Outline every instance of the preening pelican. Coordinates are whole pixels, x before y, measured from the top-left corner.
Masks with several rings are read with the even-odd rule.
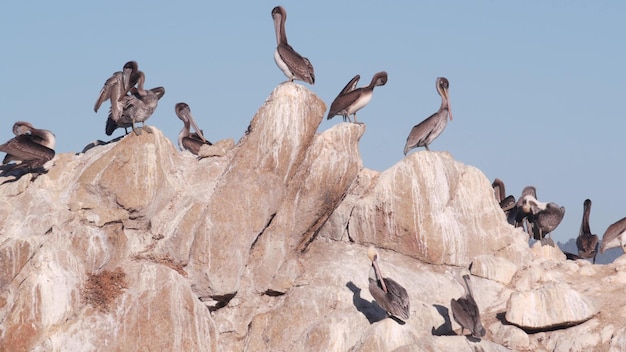
[[[580,230],[576,242],[577,247],[579,256],[583,258],[593,258],[593,263],[595,263],[599,244],[599,239],[597,235],[591,233],[589,222],[589,217],[592,203],[590,199],[586,199],[584,202],[584,209],[582,221]]]
[[[144,89],[145,76],[143,72],[139,71],[139,76],[136,88],[130,90],[131,94],[122,97],[121,103],[122,105],[122,113],[116,121],[112,110],[110,111],[105,130],[107,135],[111,135],[116,128],[126,128],[131,127],[133,131],[137,135],[141,134],[141,131],[135,128],[135,123],[140,122],[144,123],[153,113],[158,105],[158,101],[165,93],[164,87],[158,87],[147,90]],[[148,128],[144,126],[145,131],[151,132]]]
[[[600,253],[604,253],[608,249],[616,247],[621,247],[625,254],[626,252],[626,216],[608,227],[603,236],[602,241],[600,248]]]
[[[360,78],[358,74],[351,79],[334,100],[331,105],[327,119],[330,119],[337,115],[342,115],[345,123],[346,120],[351,121],[349,116],[353,114],[354,122],[357,122],[356,113],[362,108],[368,104],[372,97],[374,88],[377,86],[382,86],[386,84],[388,79],[387,72],[381,71],[374,75],[369,85],[361,88],[355,88]]]
[[[532,196],[526,196],[523,208],[525,213],[532,213],[528,216],[528,220],[531,225],[532,230],[532,234],[535,240],[540,240],[555,229],[559,225],[563,218],[565,213],[565,208],[552,202],[541,202]]]
[[[110,99],[111,105],[111,114],[115,120],[118,120],[122,112],[122,98],[127,95],[131,88],[135,86],[139,78],[138,64],[134,61],[129,61],[123,66],[123,70],[115,72],[111,77],[106,80],[104,85],[100,92],[97,100],[94,106],[94,112],[97,112],[103,102]]]
[[[405,320],[409,318],[410,314],[410,309],[409,298],[406,289],[391,278],[383,277],[378,264],[378,252],[372,245],[368,249],[368,256],[372,263],[369,276],[369,291],[379,306],[392,315]]]
[[[465,294],[457,300],[452,299],[450,304],[454,320],[461,326],[461,334],[463,334],[463,330],[466,329],[470,330],[472,336],[479,338],[485,336],[485,330],[481,321],[479,309],[473,296],[470,284],[470,279],[469,275],[463,275],[463,279]]]
[[[3,165],[13,161],[22,161],[14,167],[35,169],[40,167],[53,158],[55,154],[54,150],[56,139],[53,133],[48,130],[34,128],[32,124],[22,121],[18,121],[13,126],[13,132],[16,136],[0,146],[0,151],[7,153],[3,161]]]
[[[274,23],[277,45],[274,55],[274,58],[277,65],[291,82],[295,79],[303,81],[313,85],[315,81],[314,69],[309,60],[298,53],[288,44],[285,28],[286,16],[287,18],[286,10],[281,6],[276,6],[271,12]]]
[[[437,138],[443,131],[447,124],[448,116],[451,122],[452,116],[449,100],[449,95],[448,91],[449,87],[449,81],[444,77],[438,77],[436,81],[436,88],[442,100],[441,105],[438,111],[429,117],[413,127],[408,137],[404,150],[405,156],[411,149],[424,146],[429,151],[429,144]]]
[[[179,119],[183,121],[184,125],[183,129],[180,132],[178,138],[178,145],[181,150],[187,150],[196,155],[198,155],[200,148],[204,145],[213,145],[204,136],[202,131],[198,127],[191,113],[189,105],[183,102],[175,104],[175,112]],[[193,127],[196,132],[191,133],[189,128]]]

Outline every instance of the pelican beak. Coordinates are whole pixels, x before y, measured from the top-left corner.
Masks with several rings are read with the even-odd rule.
[[[446,99],[448,111],[448,113],[450,121],[454,120],[453,119],[453,116],[451,110],[449,99],[449,93],[447,89],[444,89],[443,91]]]
[[[202,140],[203,142],[207,142],[207,141],[203,135],[202,131],[199,129],[190,111],[189,110],[185,110],[185,114],[187,117],[190,123],[198,135]]]
[[[374,266],[375,271],[379,281],[380,281],[381,285],[382,288],[385,293],[388,293],[387,288],[384,282],[383,277],[378,265],[377,260],[374,260],[372,263]]]

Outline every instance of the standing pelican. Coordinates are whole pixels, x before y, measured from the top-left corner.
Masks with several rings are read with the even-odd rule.
[[[423,146],[429,151],[428,145],[438,137],[446,127],[448,116],[451,122],[453,120],[449,102],[449,95],[448,91],[449,87],[449,81],[444,77],[438,77],[436,81],[436,88],[442,100],[441,105],[438,111],[429,117],[413,127],[408,137],[404,150],[405,156],[411,149]]]
[[[533,225],[531,225],[528,220],[528,217],[532,215],[529,209],[525,208],[524,206],[528,197],[536,198],[536,188],[533,186],[526,186],[523,190],[521,195],[518,199],[516,204],[510,212],[507,218],[508,222],[516,227],[521,227],[530,235],[532,235],[532,229],[529,227]]]
[[[3,165],[13,161],[20,161],[22,162],[14,167],[33,169],[39,168],[54,157],[55,153],[54,149],[56,140],[54,134],[48,130],[34,128],[32,124],[22,121],[18,121],[13,126],[13,132],[16,136],[0,146],[0,151],[7,153],[3,161]]]
[[[461,334],[463,334],[463,330],[466,329],[470,330],[472,336],[478,338],[485,336],[485,330],[481,322],[479,309],[473,295],[470,284],[470,279],[469,275],[463,275],[464,286],[465,294],[457,300],[452,299],[450,304],[454,320],[461,326]]]
[[[190,111],[189,105],[183,102],[175,104],[175,112],[179,119],[183,121],[184,125],[183,129],[180,132],[178,138],[178,145],[181,150],[187,150],[196,155],[198,155],[200,148],[204,145],[212,145],[212,143],[206,140],[202,132],[198,127]],[[189,133],[192,125],[196,133]]]
[[[153,113],[158,105],[158,101],[165,93],[164,87],[158,87],[147,90],[144,89],[145,76],[143,72],[139,71],[137,87],[131,89],[131,95],[123,96],[121,101],[122,105],[122,113],[116,121],[112,110],[110,111],[106,126],[106,134],[111,135],[115,129],[131,127],[133,131],[137,135],[141,134],[141,130],[135,129],[135,123],[140,122],[144,123]],[[149,132],[151,130],[144,126],[144,129]]]
[[[315,83],[314,69],[309,60],[298,53],[288,44],[285,29],[285,24],[287,15],[285,9],[281,6],[276,6],[271,12],[274,23],[275,31],[277,42],[277,47],[274,54],[274,58],[277,65],[291,82],[295,79],[304,81],[312,85]]]
[[[378,86],[382,86],[386,84],[388,79],[387,72],[381,71],[374,75],[369,85],[361,88],[355,88],[360,78],[359,74],[352,78],[335,99],[331,105],[327,119],[330,119],[337,115],[342,115],[345,123],[346,120],[351,121],[349,116],[353,114],[354,122],[357,122],[356,112],[369,103],[373,94],[374,87]]]
[[[123,66],[123,70],[115,72],[105,83],[99,94],[98,98],[94,106],[94,112],[97,112],[103,102],[107,100],[111,100],[111,114],[115,120],[119,119],[123,109],[122,102],[122,98],[127,95],[130,89],[137,84],[139,77],[138,63],[134,61],[129,61]]]
[[[579,256],[583,258],[593,258],[593,263],[595,264],[596,257],[599,244],[599,240],[597,235],[591,233],[589,222],[589,217],[592,203],[590,199],[586,199],[584,202],[584,209],[582,221],[580,230],[576,242],[577,247]]]
[[[369,291],[374,298],[378,305],[390,314],[405,320],[409,318],[410,314],[409,299],[407,292],[402,286],[392,279],[383,277],[377,262],[379,256],[374,246],[368,247],[368,256],[372,263],[369,276]]]
[[[605,250],[616,247],[621,247],[625,254],[626,252],[626,217],[619,220],[608,227],[603,236],[602,241],[600,248],[600,253],[604,253]]]

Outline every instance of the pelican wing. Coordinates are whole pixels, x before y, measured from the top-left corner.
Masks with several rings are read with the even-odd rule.
[[[341,114],[345,111],[362,96],[363,90],[359,88],[360,89],[353,90],[347,93],[338,95],[332,103],[328,114],[327,119],[330,119],[336,115]]]
[[[370,279],[369,288],[370,292],[379,306],[389,313],[405,320],[409,318],[410,314],[410,304],[407,291],[399,284],[392,279],[388,278],[383,279],[388,290],[388,292],[383,291],[379,281]]]
[[[430,116],[418,124],[413,127],[407,138],[407,141],[405,145],[404,152],[405,156],[411,149],[418,147],[425,146],[425,142],[433,132],[435,130],[436,120],[437,113]]]
[[[626,231],[626,217],[625,217],[610,225],[607,229],[603,235],[602,242],[600,248],[600,252],[603,253],[608,248],[605,248],[608,244]]]
[[[303,57],[298,53],[288,44],[280,44],[277,46],[277,50],[280,57],[284,62],[297,79],[304,81],[310,84],[314,84],[315,81],[314,70],[313,66],[307,58]]]
[[[360,79],[360,75],[358,74],[352,78],[340,92],[337,96],[348,93],[356,89],[356,87]]]
[[[17,136],[0,146],[0,151],[7,153],[5,160],[7,162],[11,160],[28,161],[36,160],[41,161],[41,165],[54,157],[55,151],[32,140],[32,136],[28,134],[23,134]]]

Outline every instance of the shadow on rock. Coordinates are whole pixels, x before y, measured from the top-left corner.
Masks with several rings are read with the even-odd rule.
[[[449,310],[447,307],[435,304],[434,306],[437,311],[444,319],[444,323],[437,328],[433,327],[431,330],[432,335],[437,336],[446,336],[455,335],[455,334],[452,328],[452,325],[449,314]]]
[[[353,303],[357,310],[363,314],[368,320],[370,324],[380,321],[388,317],[387,312],[382,309],[378,304],[373,301],[371,302],[364,299],[360,296],[361,289],[356,286],[351,280],[346,285],[353,293]]]

